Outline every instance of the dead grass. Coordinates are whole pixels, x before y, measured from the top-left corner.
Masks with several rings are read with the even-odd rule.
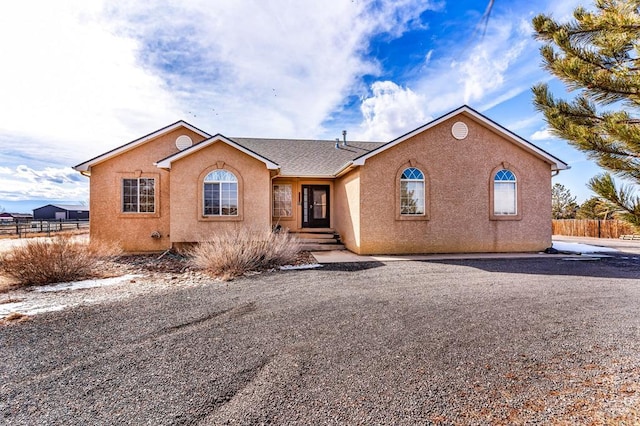
[[[294,262],[300,250],[300,245],[296,238],[285,231],[275,233],[268,229],[242,229],[232,232],[222,232],[205,241],[200,243],[190,251],[195,266],[213,276],[225,280],[240,276],[248,272],[268,269]]]
[[[16,312],[12,312],[2,319],[0,319],[0,326],[23,322],[29,319],[30,318],[26,315]]]
[[[104,244],[90,244],[86,242],[74,240],[72,235],[58,235],[48,240],[35,239],[28,241],[25,245],[16,247],[10,251],[0,254],[0,272],[15,280],[17,286],[41,285],[60,282],[75,281],[96,276],[101,261],[117,257],[121,253],[118,248]]]

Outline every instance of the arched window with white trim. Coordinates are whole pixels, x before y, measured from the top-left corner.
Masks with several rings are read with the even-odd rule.
[[[238,216],[238,178],[228,170],[218,169],[207,174],[204,179],[203,186],[203,212],[204,216]]]
[[[417,168],[413,167],[409,167],[404,170],[400,179],[400,215],[425,215],[425,178],[423,172]]]
[[[501,169],[495,173],[493,181],[493,209],[494,215],[501,216],[510,216],[518,214],[517,207],[517,180],[516,176],[511,170],[505,169]]]

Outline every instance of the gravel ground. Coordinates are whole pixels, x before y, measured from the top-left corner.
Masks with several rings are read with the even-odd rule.
[[[224,283],[204,280],[199,285],[163,288],[116,301],[38,315],[26,321],[0,327],[0,423],[11,424],[394,424],[639,424],[640,415],[640,260],[634,256],[619,255],[601,260],[565,261],[559,258],[540,259],[369,263],[325,265],[322,269],[267,273]]]

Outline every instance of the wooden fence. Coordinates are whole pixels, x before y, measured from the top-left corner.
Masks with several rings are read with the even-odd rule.
[[[552,220],[552,231],[554,235],[589,237],[602,238],[619,238],[623,235],[631,235],[638,232],[632,226],[625,222],[617,220],[588,220],[567,219],[563,220]]]
[[[50,221],[42,220],[35,220],[35,221],[0,223],[0,236],[5,235],[16,235],[19,237],[23,237],[29,234],[45,234],[49,236],[53,233],[64,231],[87,229],[89,228],[89,220],[54,220]]]

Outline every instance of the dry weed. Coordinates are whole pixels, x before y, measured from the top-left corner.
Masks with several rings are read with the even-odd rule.
[[[268,229],[243,229],[233,232],[229,231],[216,234],[211,238],[198,244],[191,252],[194,264],[199,268],[216,277],[226,280],[242,275],[250,271],[263,270],[286,264],[294,261],[300,249],[300,245],[296,238],[285,231],[275,233]]]
[[[8,252],[0,254],[0,271],[17,280],[19,286],[39,285],[62,282],[74,281],[95,276],[99,262],[116,257],[120,254],[120,249],[103,244],[92,244],[75,240],[69,235],[59,235],[49,239],[34,239],[29,241],[23,246],[19,246]]]

